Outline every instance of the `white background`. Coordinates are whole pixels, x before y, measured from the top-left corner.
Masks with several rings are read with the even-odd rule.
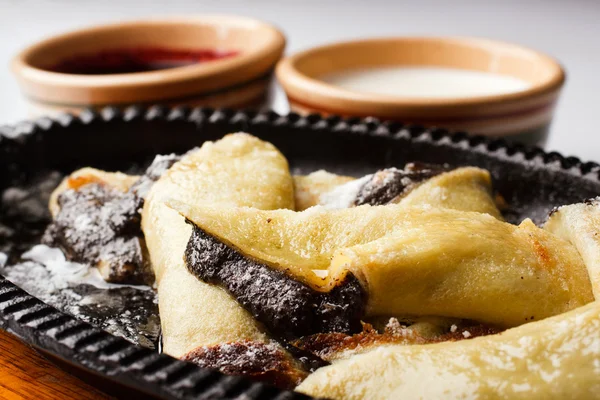
[[[288,39],[287,53],[338,40],[377,36],[402,35],[465,35],[480,36],[514,42],[546,52],[560,60],[567,69],[568,78],[552,129],[548,148],[589,160],[600,161],[600,0],[422,0],[418,1],[368,0],[323,1],[311,0],[215,0],[209,1],[195,0],[147,1],[135,0],[0,0],[0,123],[12,123],[25,118],[25,107],[8,67],[9,59],[22,47],[49,35],[91,24],[150,16],[198,13],[228,13],[252,16],[274,23],[284,31]],[[277,111],[287,110],[283,99],[280,95],[276,107]]]

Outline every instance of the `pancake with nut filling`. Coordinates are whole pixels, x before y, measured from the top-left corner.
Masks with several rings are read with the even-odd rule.
[[[311,374],[296,390],[303,393],[324,398],[357,400],[370,399],[472,398],[476,399],[499,398],[522,399],[540,398],[547,399],[589,399],[597,397],[597,388],[600,381],[600,306],[595,302],[570,312],[508,330],[499,334],[462,341],[420,345],[386,345],[372,348],[367,352],[338,361]]]
[[[301,211],[315,205],[322,205],[328,208],[345,208],[368,204],[379,205],[401,203],[405,206],[433,207],[487,213],[499,219],[503,218],[493,196],[491,177],[488,171],[473,167],[466,167],[451,169],[447,166],[437,166],[420,163],[409,163],[403,169],[387,168],[354,180],[322,171],[301,177],[295,177],[296,186],[297,210]]]
[[[553,210],[544,226],[545,229],[570,242],[576,247],[586,264],[589,276],[596,300],[600,300],[600,198],[594,198],[581,203],[559,207]]]
[[[284,324],[287,334],[297,336],[326,331],[352,331],[364,316],[391,315],[429,315],[470,319],[503,327],[517,326],[532,319],[541,319],[564,312],[594,300],[583,259],[571,244],[537,227],[529,219],[518,226],[500,221],[487,214],[441,209],[405,207],[401,204],[381,206],[363,206],[339,210],[310,209],[301,213],[285,210],[265,211],[248,208],[194,207],[172,201],[170,205],[178,209],[195,226],[186,255],[188,267],[198,278],[220,285],[237,297],[249,302],[260,302],[259,293],[247,292],[255,279],[249,278],[249,274],[268,275],[273,285],[289,288],[280,300],[286,305],[277,307],[277,290],[263,299],[273,311],[282,310],[279,315],[261,320],[267,327],[285,320],[284,308],[291,307],[286,294],[295,290],[293,315],[312,315],[296,328]],[[234,255],[208,260],[199,243],[208,243]],[[243,272],[249,287],[236,279],[236,268]],[[265,292],[269,289],[264,284],[261,291]]]
[[[267,380],[282,387],[294,387],[305,375],[305,369],[284,348],[265,333],[258,322],[226,292],[218,287],[200,281],[187,270],[183,257],[191,232],[183,217],[165,205],[164,200],[174,198],[194,204],[218,204],[224,207],[252,206],[258,209],[294,208],[292,179],[285,158],[271,145],[246,134],[232,134],[216,142],[207,142],[200,149],[190,152],[168,170],[152,187],[144,205],[142,225],[156,278],[162,329],[163,351],[173,356],[194,362],[202,366],[217,368],[226,373],[244,374]]]

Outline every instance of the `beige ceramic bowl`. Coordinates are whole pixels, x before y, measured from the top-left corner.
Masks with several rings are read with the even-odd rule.
[[[385,120],[393,120],[496,136],[509,136],[513,139],[540,144],[544,142],[557,100],[565,79],[564,71],[556,61],[541,53],[515,45],[490,40],[470,38],[385,38],[339,43],[311,49],[282,60],[277,67],[277,77],[286,92],[292,110],[302,113],[334,114],[361,117],[372,116]],[[530,83],[530,87],[523,91],[499,95],[457,98],[407,98],[350,91],[321,81],[320,76],[353,68],[383,67],[384,66],[421,66],[446,67],[489,72],[513,76]]]
[[[267,91],[274,66],[281,57],[285,46],[285,39],[282,33],[272,26],[254,19],[232,16],[199,16],[138,21],[100,26],[73,32],[50,38],[35,44],[19,53],[12,61],[12,68],[20,86],[30,105],[34,115],[57,111],[78,111],[85,107],[111,105],[123,106],[134,103],[156,103],[196,105],[204,105],[214,107],[243,107],[260,105]],[[147,72],[95,75],[87,75],[52,72],[50,67],[78,55],[92,55],[116,49],[142,48],[145,47],[172,49],[203,49],[238,52],[233,56],[198,64]]]

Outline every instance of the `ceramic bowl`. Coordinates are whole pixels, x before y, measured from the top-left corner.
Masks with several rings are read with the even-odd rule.
[[[470,38],[419,38],[399,37],[337,43],[308,50],[282,60],[277,67],[277,78],[287,94],[291,109],[300,113],[340,114],[345,116],[364,117],[371,116],[381,119],[461,130],[492,136],[504,136],[509,139],[530,143],[543,144],[547,136],[548,130],[560,92],[565,80],[565,74],[559,63],[547,55],[517,45],[484,39]],[[326,75],[355,68],[396,67],[441,67],[488,72],[515,77],[530,84],[525,90],[504,94],[472,97],[438,98],[403,97],[352,91],[326,83],[321,78]]]
[[[46,39],[23,50],[12,60],[12,68],[22,91],[27,99],[32,115],[44,114],[60,111],[78,112],[85,107],[100,107],[105,105],[124,106],[131,104],[161,103],[172,105],[200,105],[214,107],[259,107],[264,104],[274,66],[281,57],[285,46],[285,39],[282,33],[273,26],[254,19],[234,16],[196,16],[147,20],[106,25],[89,28]],[[211,61],[151,71],[127,73],[89,74],[57,72],[56,65],[79,58],[91,57],[102,58],[107,52],[125,49],[141,49],[146,48],[179,51],[203,50],[234,53],[230,56]]]

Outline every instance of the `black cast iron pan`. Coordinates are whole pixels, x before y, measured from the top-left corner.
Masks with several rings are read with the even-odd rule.
[[[0,194],[7,188],[37,182],[51,170],[67,174],[80,167],[89,166],[110,170],[133,171],[152,159],[155,154],[180,153],[231,132],[246,131],[276,145],[288,159],[293,173],[306,173],[322,168],[333,172],[359,176],[384,167],[401,166],[410,161],[480,166],[492,172],[496,188],[510,206],[504,216],[513,223],[529,217],[539,224],[554,206],[572,203],[600,195],[600,166],[592,162],[583,163],[578,159],[515,144],[436,129],[366,120],[331,117],[288,115],[194,108],[132,107],[123,111],[113,108],[105,108],[99,112],[85,111],[79,116],[64,115],[55,119],[44,118],[0,129]],[[226,376],[214,371],[206,370],[134,344],[62,312],[32,296],[0,276],[0,328],[9,330],[101,389],[122,397],[151,397],[167,399],[217,398],[238,399],[297,399],[306,397],[297,393],[283,391],[239,377]],[[9,262],[37,241],[46,221],[44,216],[20,215],[8,207],[0,209],[0,228],[3,223],[12,233],[3,237],[0,229],[0,249],[10,254]]]

